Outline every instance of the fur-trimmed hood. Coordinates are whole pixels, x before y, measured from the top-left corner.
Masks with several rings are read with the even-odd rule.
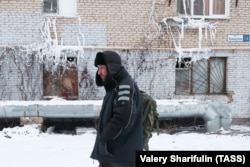
[[[101,78],[98,74],[98,70],[96,73],[96,82],[97,86],[104,86],[106,85],[108,81],[112,80],[112,76],[113,78],[120,70],[122,66],[121,63],[121,59],[119,55],[116,52],[112,51],[106,51],[102,52],[98,52],[96,55],[95,61],[94,64],[97,68],[98,65],[106,65],[107,69],[108,75],[106,79],[107,80],[103,82]]]

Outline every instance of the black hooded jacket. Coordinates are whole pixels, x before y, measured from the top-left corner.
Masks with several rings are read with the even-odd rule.
[[[100,65],[106,65],[108,73],[108,75],[104,83],[96,72],[96,84],[99,86],[105,86],[106,94],[103,100],[103,103],[99,118],[96,140],[94,148],[91,157],[100,161],[108,162],[123,163],[121,164],[135,165],[135,154],[137,150],[143,150],[143,143],[142,102],[141,96],[138,88],[134,81],[130,76],[126,69],[121,65],[121,61],[120,57],[117,53],[110,51],[106,51],[97,53],[95,61],[95,66]]]

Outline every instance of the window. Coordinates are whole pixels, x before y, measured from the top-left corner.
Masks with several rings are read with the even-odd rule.
[[[49,14],[56,14],[60,16],[77,16],[77,0],[45,0],[43,2],[43,12]]]
[[[43,12],[46,13],[57,13],[58,11],[58,0],[44,0],[43,3]]]
[[[229,14],[230,0],[177,0],[177,11],[179,15],[184,17],[201,18],[205,17],[206,18],[225,18],[229,16]]]
[[[179,62],[177,58],[176,69],[176,94],[178,95],[197,94],[225,94],[226,92],[226,58],[225,58],[211,57],[213,58],[199,60],[195,62],[190,62],[191,58],[184,58],[180,61]]]

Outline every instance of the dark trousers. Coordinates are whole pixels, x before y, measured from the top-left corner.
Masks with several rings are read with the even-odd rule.
[[[136,167],[134,166],[121,164],[117,163],[103,162],[99,162],[99,167]]]

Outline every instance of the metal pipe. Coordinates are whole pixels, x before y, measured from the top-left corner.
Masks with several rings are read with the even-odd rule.
[[[187,102],[181,102],[180,100],[179,104],[171,104],[171,103],[164,105],[157,105],[157,109],[159,113],[159,117],[167,119],[168,118],[179,118],[194,117],[198,117],[202,118],[205,122],[206,130],[208,132],[214,132],[222,128],[226,130],[230,128],[231,121],[232,121],[229,107],[226,106],[217,102],[199,101],[194,101],[193,103]]]

